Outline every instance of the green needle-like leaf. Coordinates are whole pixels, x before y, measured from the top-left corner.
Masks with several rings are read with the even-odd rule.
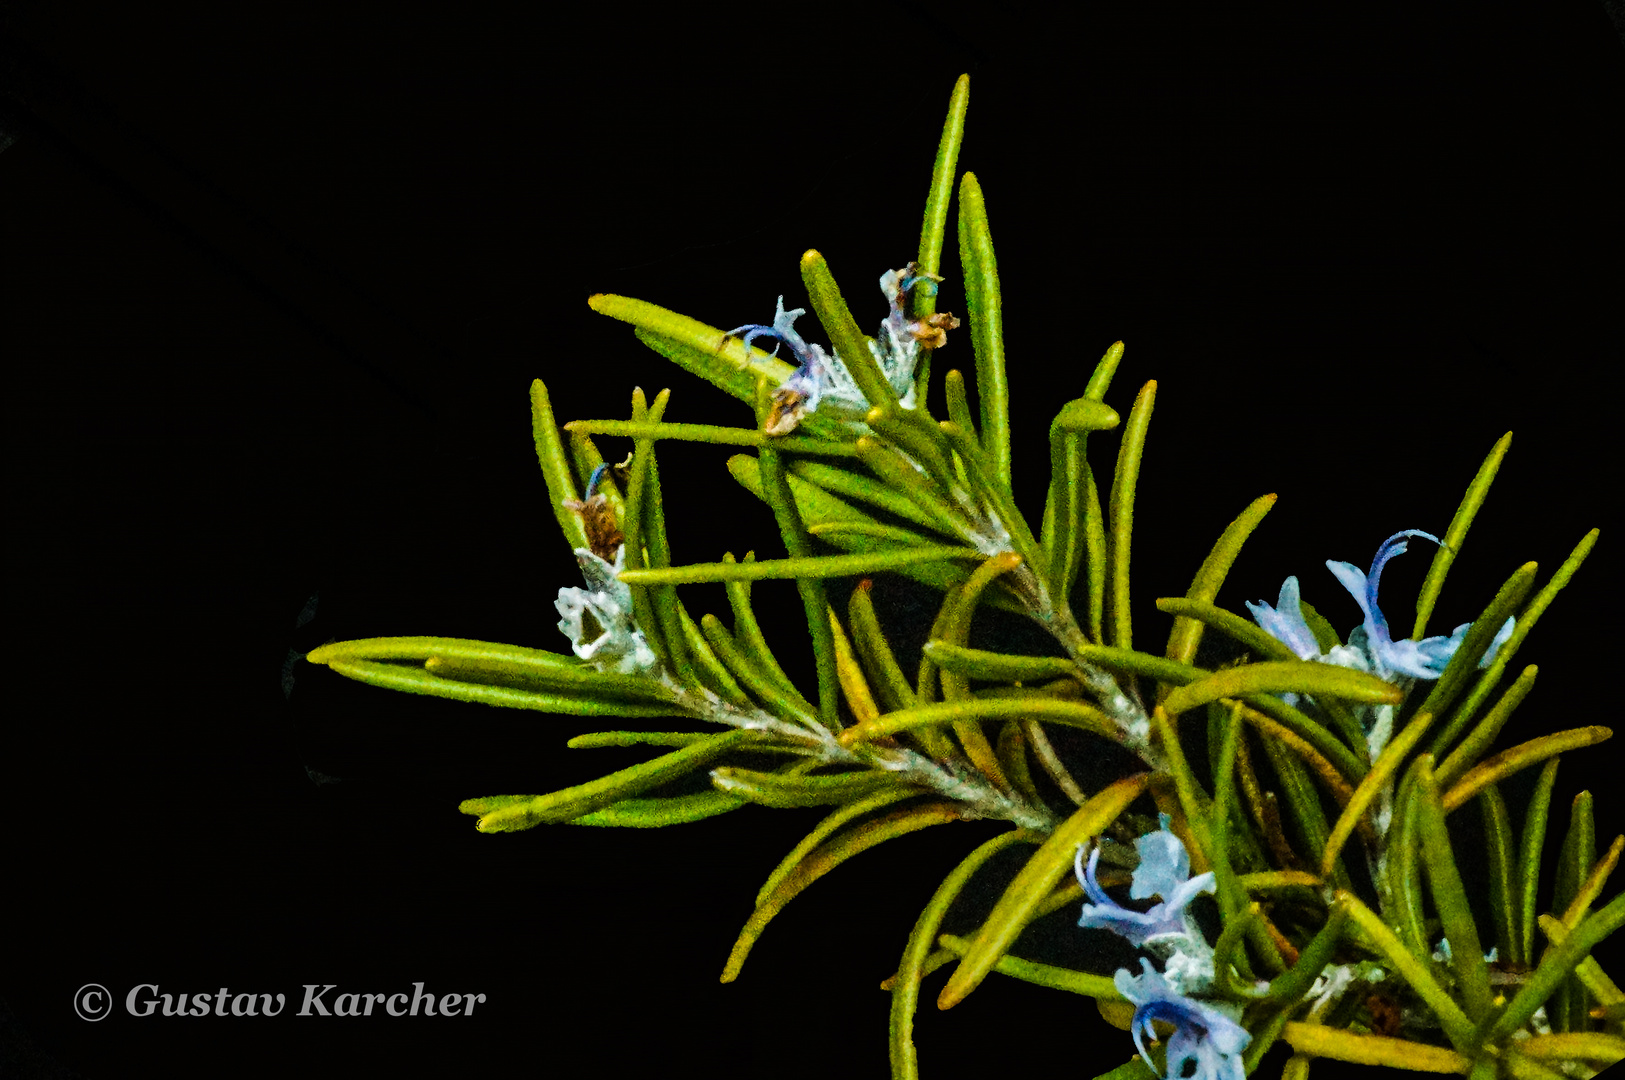
[[[1538,667],[1529,664],[1497,703],[1441,765],[1437,772],[1438,782],[1446,789],[1474,765],[1493,742],[1520,703],[1532,688],[1538,674]]]
[[[867,340],[846,303],[824,256],[816,250],[808,249],[801,258],[800,268],[811,306],[837,354],[844,363],[865,399],[872,405],[896,408],[897,398],[869,347]]]
[[[1005,954],[996,961],[991,970],[1029,983],[1097,999],[1121,1002],[1127,1000],[1117,991],[1112,978],[1018,958]],[[971,941],[954,935],[942,934],[937,940],[944,948],[962,957],[970,950]]]
[[[1418,710],[1443,715],[1457,699],[1478,670],[1478,664],[1507,618],[1513,615],[1533,585],[1538,568],[1536,563],[1530,562],[1520,567],[1503,585],[1486,609],[1473,623],[1445,669]],[[1455,731],[1443,731],[1436,745],[1446,747],[1459,733],[1459,728]],[[1451,724],[1457,724],[1459,717],[1452,717]],[[1461,726],[1465,724],[1466,718],[1460,717]],[[1442,749],[1435,752],[1436,758],[1442,753]]]
[[[890,788],[903,787],[895,775],[884,771],[869,770],[817,776],[801,775],[784,775],[740,768],[723,767],[712,770],[711,777],[715,788],[738,798],[780,808],[846,804]]]
[[[924,545],[913,548],[880,550],[849,555],[817,556],[729,564],[723,562],[644,570],[626,570],[619,577],[628,584],[646,585],[781,579],[800,580],[863,575],[925,563],[962,559],[981,559],[981,554],[974,549],[941,545]]]
[[[1002,682],[1031,682],[1077,675],[1077,668],[1069,659],[1058,657],[1033,657],[996,653],[954,644],[938,639],[925,642],[923,654],[944,671],[968,678]]]
[[[1206,602],[1184,598],[1158,598],[1155,603],[1159,611],[1177,616],[1195,619],[1225,634],[1240,643],[1253,655],[1273,660],[1294,661],[1299,659],[1290,648],[1270,635],[1250,620]]]
[[[1625,846],[1625,836],[1617,836],[1606,854],[1592,866],[1561,917],[1565,925],[1571,927],[1578,924],[1579,920],[1585,916],[1601,892],[1611,874],[1617,866]]]
[[[1463,729],[1497,685],[1541,615],[1572,578],[1595,545],[1600,535],[1594,528],[1583,538],[1553,576],[1517,616],[1514,631],[1498,652],[1494,661],[1479,675],[1477,683],[1453,716],[1449,725],[1442,734],[1448,734],[1450,739],[1441,739],[1440,746],[1446,745]]]
[[[655,340],[668,346],[672,351],[660,350],[676,363],[748,404],[754,400],[756,379],[765,375],[771,388],[777,388],[796,370],[795,366],[776,359],[763,350],[745,346],[740,338],[727,336],[719,329],[647,302],[611,294],[598,294],[589,298],[588,304],[594,311],[631,324],[639,329],[639,338],[654,347]]]
[[[507,708],[524,709],[563,715],[645,717],[687,715],[689,710],[675,704],[662,704],[595,695],[591,690],[529,690],[506,686],[457,681],[436,675],[422,668],[382,662],[333,658],[327,665],[338,674],[371,685],[405,692]]]
[[[1517,904],[1515,838],[1505,804],[1495,786],[1491,784],[1480,795],[1486,843],[1486,864],[1489,880],[1489,900],[1497,950],[1511,962],[1521,964],[1520,919]]]
[[[723,583],[734,615],[734,639],[740,651],[764,677],[778,684],[785,690],[799,695],[790,679],[778,662],[766,640],[750,602],[750,582],[734,581]],[[754,561],[754,552],[747,552],[744,561],[748,563]],[[724,555],[723,562],[734,562],[730,553]]]
[[[645,745],[681,747],[703,741],[715,733],[686,732],[606,731],[588,733],[574,737],[567,741],[566,746],[572,749],[588,749]]]
[[[735,810],[744,805],[746,801],[715,791],[665,798],[629,799],[614,803],[602,809],[571,820],[566,824],[586,826],[635,828],[656,828],[702,820]]]
[[[533,439],[546,486],[551,510],[572,549],[589,547],[584,527],[579,517],[563,504],[567,501],[575,501],[578,495],[570,470],[569,459],[562,442],[547,390],[541,379],[535,379],[530,387]]]
[[[937,519],[921,510],[914,501],[878,482],[874,477],[833,465],[800,459],[790,459],[786,464],[793,477],[803,480],[817,489],[864,502],[926,529],[940,532],[942,528]],[[797,492],[798,505],[803,496]],[[809,524],[818,519],[810,517]],[[797,487],[794,478],[791,487]]]
[[[1320,866],[1321,877],[1331,877],[1333,862],[1359,822],[1363,819],[1378,794],[1394,776],[1404,758],[1416,744],[1433,720],[1432,715],[1422,714],[1412,720],[1387,746],[1356,789],[1332,830]]]
[[[920,240],[916,262],[920,274],[940,275],[942,249],[947,229],[948,212],[953,193],[959,151],[962,144],[969,96],[969,75],[963,73],[956,81],[936,153],[922,222]],[[912,316],[918,320],[935,313],[935,293],[922,287],[911,292]],[[917,387],[918,401],[926,401],[926,386]]]
[[[1317,867],[1329,836],[1329,828],[1319,796],[1307,772],[1290,750],[1278,740],[1265,737],[1260,742],[1279,779],[1280,791],[1290,812],[1288,817],[1295,828],[1302,849]],[[1340,859],[1335,862],[1332,883],[1342,890],[1352,888],[1343,863]]]
[[[1198,570],[1186,595],[1186,599],[1207,603],[1212,603],[1244,543],[1276,502],[1276,494],[1267,494],[1254,501],[1227,527]],[[1166,651],[1167,659],[1184,664],[1192,664],[1205,626],[1201,621],[1187,616],[1177,616],[1170,634]]]
[[[1147,786],[1150,774],[1142,774],[1117,781],[1103,790],[1054,830],[1006,889],[973,940],[971,946],[939,996],[938,1008],[951,1008],[971,993],[982,981],[1026,925],[1032,913],[1071,868],[1076,848],[1102,833]]]
[[[1573,798],[1568,828],[1561,848],[1553,894],[1553,910],[1562,914],[1575,905],[1581,888],[1595,861],[1595,829],[1593,813],[1593,797],[1589,791],[1582,791]],[[1575,978],[1566,979],[1555,993],[1547,1011],[1554,1031],[1569,1031],[1584,1027],[1585,1002],[1583,989]]]
[[[695,442],[728,446],[769,447],[783,451],[827,456],[854,457],[856,452],[852,444],[792,435],[770,436],[756,430],[708,425],[643,421],[579,420],[565,424],[565,430],[572,434],[597,434],[638,438]]]
[[[1123,737],[1113,721],[1096,707],[1085,702],[1043,697],[1021,697],[1017,698],[973,698],[969,700],[928,704],[884,714],[871,723],[855,725],[844,730],[838,737],[843,745],[850,745],[937,724],[986,719],[1036,719],[1084,729],[1121,743]]]
[[[1519,962],[1527,964],[1534,960],[1533,936],[1537,913],[1537,893],[1551,797],[1561,758],[1552,757],[1545,763],[1527,807],[1519,851],[1518,876],[1519,889],[1520,941]]]
[[[1299,1053],[1362,1065],[1369,1065],[1411,1071],[1466,1075],[1471,1071],[1473,1059],[1449,1049],[1392,1037],[1358,1033],[1327,1026],[1293,1021],[1285,1025],[1282,1038]]]
[[[1562,1064],[1576,1059],[1598,1062],[1606,1066],[1625,1060],[1625,1039],[1618,1035],[1595,1032],[1571,1032],[1532,1036],[1517,1043],[1518,1052],[1531,1059]]]
[[[1610,728],[1595,726],[1568,730],[1535,739],[1511,748],[1484,761],[1470,770],[1445,793],[1443,801],[1445,812],[1451,812],[1473,797],[1488,784],[1497,783],[1509,776],[1555,755],[1597,744],[1611,738],[1612,732]]]
[[[671,690],[651,678],[598,671],[593,665],[571,656],[518,646],[467,639],[432,637],[391,637],[332,642],[308,653],[306,659],[315,664],[350,661],[442,662],[440,674],[449,679],[467,677],[475,681],[533,689],[547,688],[583,697],[620,697],[654,703],[671,702]]]
[[[663,783],[671,781],[708,764],[727,751],[749,740],[752,734],[740,729],[711,736],[704,741],[577,786],[540,796],[466,800],[458,808],[465,813],[479,815],[478,829],[483,832],[518,831],[542,824],[569,821],[602,809]]]
[[[976,371],[976,389],[981,415],[981,442],[992,465],[993,476],[1006,492],[1011,490],[1011,463],[1008,389],[1003,348],[1003,317],[1001,292],[983,192],[974,173],[966,172],[960,180],[958,215],[958,242]]]
[[[1625,920],[1625,894],[1620,894],[1602,909],[1588,916],[1560,943],[1551,948],[1499,1017],[1486,1017],[1485,1031],[1474,1033],[1474,1045],[1496,1044],[1529,1021],[1537,1008],[1544,1004],[1596,945],[1616,931]]]
[[[1309,661],[1293,660],[1256,663],[1220,670],[1198,681],[1175,689],[1165,698],[1164,707],[1172,714],[1181,713],[1221,698],[1262,693],[1295,692],[1308,695],[1332,697],[1369,704],[1399,704],[1403,695],[1397,687],[1373,675],[1340,666]]]
[[[1420,641],[1425,635],[1426,626],[1451,565],[1459,553],[1473,519],[1483,503],[1512,439],[1512,432],[1508,431],[1494,446],[1478,471],[1455,514],[1436,551],[1416,603],[1417,616],[1411,638]]]
[[[750,916],[734,945],[721,977],[721,982],[728,983],[736,979],[749,953],[767,925],[788,902],[819,878],[849,858],[881,843],[928,827],[962,820],[960,808],[950,803],[935,803],[924,806],[895,812],[857,826],[802,859]]]
[[[1344,928],[1349,916],[1348,904],[1334,900],[1328,913],[1327,920],[1302,952],[1292,968],[1271,981],[1268,990],[1268,998],[1283,1003],[1295,1003],[1308,994],[1328,963],[1330,963],[1342,939]]]
[[[702,615],[701,629],[716,656],[729,672],[771,712],[780,718],[811,727],[818,723],[816,708],[793,687],[771,677],[744,654],[734,638],[713,614]]]
[[[1119,449],[1109,501],[1110,526],[1107,540],[1108,578],[1105,605],[1106,644],[1125,649],[1132,648],[1132,623],[1130,609],[1130,557],[1134,507],[1140,466],[1158,384],[1153,379],[1142,387],[1132,407]]]
[[[941,883],[917,919],[908,939],[892,985],[889,1040],[893,1080],[918,1080],[917,1058],[912,1036],[913,1020],[917,1008],[921,974],[947,911],[978,869],[994,855],[1017,843],[1040,843],[1043,837],[1029,831],[1017,829],[1002,834],[980,845],[955,867]]]
[[[1625,1019],[1625,994],[1603,970],[1594,957],[1587,956],[1575,969],[1575,975],[1598,1002],[1599,1007],[1591,1012],[1591,1017],[1616,1022]],[[1567,938],[1570,930],[1563,922],[1549,915],[1540,915],[1539,922],[1541,929],[1553,946],[1562,944]]]
[[[1351,894],[1340,890],[1336,897],[1340,900],[1346,898],[1351,920],[1389,964],[1411,987],[1438,1019],[1447,1037],[1458,1050],[1472,1050],[1481,1044],[1468,1017],[1432,976],[1424,962],[1404,946],[1382,918]]]
[[[791,850],[768,877],[755,898],[754,906],[760,908],[780,885],[800,864],[804,859],[847,823],[879,808],[918,796],[919,792],[909,789],[900,789],[880,792],[867,798],[841,806],[827,815]]]
[[[1489,1013],[1491,995],[1481,942],[1451,846],[1433,772],[1431,754],[1419,757],[1417,769],[1416,803],[1424,866],[1446,938],[1451,944],[1451,962],[1466,1013],[1476,1023]]]

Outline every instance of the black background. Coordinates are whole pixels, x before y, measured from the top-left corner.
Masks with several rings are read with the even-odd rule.
[[[637,751],[566,751],[565,738],[603,725],[387,694],[285,659],[331,638],[436,633],[563,649],[551,600],[577,574],[548,511],[528,432],[527,384],[547,379],[561,419],[625,416],[630,387],[674,388],[668,420],[745,423],[744,406],[672,368],[584,302],[600,290],[644,298],[719,326],[769,320],[775,295],[799,303],[798,255],[819,246],[866,324],[884,314],[872,280],[912,255],[930,162],[954,77],[973,74],[963,167],[976,171],[987,194],[1006,302],[1018,498],[1034,518],[1043,501],[1045,425],[1114,339],[1128,347],[1109,401],[1125,414],[1141,381],[1160,380],[1134,535],[1136,641],[1151,649],[1167,631],[1151,600],[1182,593],[1213,538],[1257,494],[1282,497],[1237,564],[1219,602],[1271,599],[1288,572],[1341,629],[1359,618],[1321,561],[1366,562],[1380,540],[1403,527],[1441,531],[1484,452],[1510,427],[1514,447],[1437,610],[1435,633],[1467,620],[1524,559],[1553,570],[1588,528],[1604,527],[1599,550],[1518,658],[1545,673],[1517,720],[1525,735],[1609,719],[1618,642],[1616,372],[1625,357],[1620,179],[1625,50],[1599,4],[1181,11],[1155,5],[1022,17],[954,3],[690,11],[598,5],[543,17],[512,5],[431,13],[390,6],[145,4],[122,11],[60,1],[7,14],[3,211],[10,608],[4,1068],[18,1075],[345,1075],[365,1069],[624,1076],[690,1066],[714,1076],[885,1076],[887,996],[877,990],[935,883],[993,824],[929,830],[859,857],[788,906],[730,987],[715,980],[760,881],[819,815],[754,809],[676,829],[477,834],[455,804],[473,795],[556,789],[639,760]],[[928,983],[915,1036],[925,1077],[1103,1072],[1133,1049],[1083,1001],[996,977],[950,1014],[930,1008],[941,976]],[[471,1019],[130,1018],[126,990],[286,992],[293,1013],[305,982],[390,994],[415,983],[488,997]],[[713,449],[670,444],[661,455],[676,559],[782,553],[768,514],[732,483]],[[1554,808],[1591,783],[1604,847],[1619,821],[1608,745],[1564,761]],[[792,673],[810,674],[791,588],[758,588]],[[1389,614],[1404,629],[1426,553],[1396,561],[1383,579]],[[73,990],[90,981],[110,987],[121,1007],[96,1025],[73,1016]],[[882,614],[909,616],[907,590],[881,582]],[[951,242],[941,306],[962,312]],[[971,364],[961,336],[936,366]],[[1527,778],[1504,785],[1517,816]],[[1045,947],[1078,950],[1061,925]]]

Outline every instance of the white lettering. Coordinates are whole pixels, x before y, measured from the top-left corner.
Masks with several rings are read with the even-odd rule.
[[[315,984],[304,984],[305,996],[300,1012],[296,1015],[303,1016],[311,1015],[310,1009],[314,1005],[320,1016],[330,1016],[331,1014],[324,1003],[320,999],[337,984],[327,984],[322,986],[321,991],[317,991]]]
[[[431,1016],[435,1015],[435,995],[423,993],[424,982],[417,982],[413,984],[415,989],[410,1010],[410,1015],[417,1016],[420,1002],[424,1005],[424,1015]]]
[[[386,1008],[390,1015],[395,1016],[399,1016],[406,1015],[405,1012],[396,1010],[395,1003],[397,999],[404,1004],[407,999],[407,995],[403,993],[399,993],[390,996],[386,1004]]]
[[[143,1011],[137,1012],[137,997],[141,990],[149,990],[156,994],[158,990],[158,984],[141,984],[131,989],[126,999],[126,1008],[128,1013],[133,1016],[152,1016],[157,1003],[155,999],[147,999],[142,1002],[144,1006]]]
[[[271,994],[261,994],[262,1000],[261,1008],[264,1015],[272,1016],[279,1015],[285,1006],[285,996],[280,992],[275,995],[276,999],[277,1007],[275,1011],[271,1011]]]
[[[464,1003],[463,1015],[467,1016],[472,1014],[473,1008],[476,1002],[483,1003],[486,1001],[486,995],[482,993],[477,995],[473,994],[467,994],[463,995]],[[444,1010],[444,1001],[442,1007]]]

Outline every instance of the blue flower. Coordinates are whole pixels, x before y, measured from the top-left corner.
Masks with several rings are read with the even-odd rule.
[[[1092,903],[1083,906],[1078,926],[1110,930],[1137,946],[1145,945],[1150,939],[1174,934],[1200,942],[1200,933],[1189,923],[1185,909],[1198,893],[1215,891],[1215,877],[1211,871],[1190,879],[1189,856],[1180,840],[1168,830],[1169,818],[1161,814],[1161,829],[1140,837],[1134,842],[1141,861],[1132,876],[1130,897],[1143,900],[1159,894],[1163,900],[1144,913],[1120,907],[1103,891],[1096,877],[1100,848],[1092,850],[1086,870],[1082,862],[1082,845],[1075,854],[1075,873]]]
[[[1345,562],[1328,560],[1326,566],[1355,599],[1364,615],[1364,623],[1350,634],[1349,646],[1336,648],[1323,656],[1300,610],[1297,578],[1289,577],[1283,585],[1276,607],[1248,602],[1247,607],[1258,624],[1302,659],[1322,661],[1374,672],[1388,681],[1401,676],[1432,681],[1439,678],[1460,646],[1471,624],[1461,624],[1448,636],[1393,641],[1386,618],[1377,603],[1381,572],[1389,560],[1406,551],[1408,537],[1421,537],[1439,544],[1438,538],[1421,530],[1405,530],[1389,538],[1379,547],[1368,574]],[[1508,617],[1477,666],[1488,667],[1515,628],[1515,619]]]
[[[794,328],[795,320],[806,313],[804,309],[785,310],[779,297],[772,325],[748,324],[727,332],[729,336],[741,336],[747,347],[759,337],[772,337],[790,348],[800,367],[774,393],[774,403],[764,428],[770,435],[783,435],[795,430],[804,415],[817,412],[822,404],[849,420],[861,420],[870,406],[840,355],[805,341]],[[936,276],[918,274],[913,263],[903,270],[888,270],[879,281],[890,312],[869,348],[904,409],[915,405],[914,373],[921,348],[941,348],[947,332],[960,324],[951,314],[939,313],[922,320],[910,320],[904,310],[904,298],[914,288],[935,290]]]
[[[1218,1009],[1177,993],[1145,958],[1141,958],[1142,975],[1132,977],[1126,969],[1119,969],[1113,981],[1120,994],[1136,1006],[1131,1028],[1138,1050],[1148,1065],[1152,1063],[1144,1042],[1146,1035],[1155,1036],[1153,1022],[1162,1021],[1175,1027],[1166,1050],[1166,1077],[1175,1080],[1184,1076],[1187,1062],[1195,1062],[1195,1069],[1188,1080],[1245,1080],[1245,1067],[1240,1055],[1251,1042],[1250,1033]]]
[[[1268,603],[1246,601],[1246,606],[1256,623],[1273,637],[1285,644],[1302,660],[1315,660],[1320,658],[1319,644],[1301,612],[1299,583],[1296,576],[1289,576],[1282,585],[1276,605],[1273,609]]]

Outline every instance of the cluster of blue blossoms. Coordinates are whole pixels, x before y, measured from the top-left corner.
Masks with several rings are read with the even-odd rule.
[[[1136,1007],[1130,1027],[1142,1058],[1152,1066],[1145,1042],[1159,1020],[1173,1028],[1166,1050],[1166,1077],[1190,1080],[1245,1080],[1243,1053],[1252,1037],[1239,1023],[1239,1005],[1201,1000],[1214,979],[1213,952],[1187,908],[1197,895],[1216,891],[1212,872],[1191,877],[1188,851],[1170,830],[1168,815],[1160,815],[1161,828],[1136,840],[1139,863],[1131,879],[1130,899],[1162,898],[1146,912],[1117,905],[1103,890],[1095,877],[1101,849],[1095,846],[1085,867],[1081,845],[1076,853],[1075,872],[1090,901],[1082,908],[1081,927],[1106,929],[1163,959],[1162,972],[1142,956],[1140,975],[1120,968],[1113,979],[1118,992]],[[1324,652],[1301,610],[1298,578],[1287,577],[1276,604],[1247,603],[1255,622],[1303,660],[1329,663],[1361,670],[1399,684],[1440,678],[1472,624],[1459,625],[1450,635],[1395,642],[1376,599],[1381,573],[1388,560],[1405,551],[1407,538],[1420,537],[1439,543],[1437,536],[1418,530],[1405,530],[1382,543],[1367,574],[1347,562],[1327,561],[1328,568],[1354,597],[1365,618],[1349,635],[1349,643]],[[1507,618],[1478,666],[1487,667],[1515,629],[1515,619]]]

